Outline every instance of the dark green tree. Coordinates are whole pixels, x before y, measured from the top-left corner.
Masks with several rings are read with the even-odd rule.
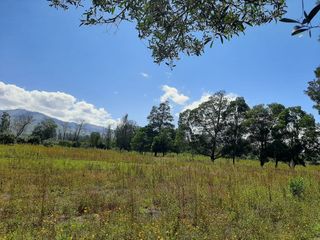
[[[3,112],[1,117],[0,128],[0,134],[8,134],[10,131],[10,116],[7,112]]]
[[[273,103],[268,105],[270,112],[272,120],[271,135],[271,144],[269,145],[268,152],[268,156],[269,156],[275,160],[275,167],[277,167],[279,161],[287,161],[286,159],[288,149],[285,143],[285,127],[279,120],[279,116],[286,108],[282,104],[274,103]]]
[[[206,155],[210,156],[212,161],[222,156],[223,140],[223,132],[226,126],[226,119],[228,112],[228,108],[230,100],[223,91],[219,91],[210,97],[208,101],[201,104],[196,108],[192,110],[188,110],[185,114],[180,115],[180,118],[187,130],[188,137],[192,142],[193,147],[197,147],[197,152]]]
[[[154,152],[154,156],[158,156],[157,155],[159,152],[162,153],[163,157],[172,147],[172,135],[169,129],[164,129],[155,137],[154,138],[152,144],[152,151]]]
[[[184,130],[180,124],[179,125],[179,126],[175,132],[174,136],[175,134],[173,145],[173,151],[178,154],[184,152],[188,151],[189,150],[188,147],[189,147],[188,140],[187,138],[185,128]]]
[[[0,144],[13,144],[15,140],[15,138],[13,134],[11,133],[10,126],[10,116],[7,112],[3,112],[1,117],[0,128]]]
[[[317,141],[316,132],[316,128],[315,121],[313,117],[302,110],[301,107],[291,107],[284,110],[279,116],[279,123],[284,130],[284,140],[285,146],[287,150],[286,155],[286,160],[290,167],[294,167],[299,164],[305,166],[305,161],[308,157],[309,147]]]
[[[57,126],[55,122],[51,119],[46,119],[39,123],[34,129],[31,135],[33,138],[37,138],[38,137],[42,142],[45,140],[56,137],[56,132]]]
[[[127,151],[131,150],[131,141],[135,133],[135,131],[137,127],[135,122],[131,120],[128,119],[128,114],[126,114],[118,125],[115,131],[115,135],[116,145],[120,150],[127,150]]]
[[[108,148],[108,150],[112,148],[113,138],[112,132],[111,125],[108,125],[107,130],[106,128],[105,139],[105,144],[107,150]]]
[[[247,111],[249,110],[249,106],[246,103],[243,97],[237,97],[235,100],[231,101],[227,108],[226,121],[226,125],[223,136],[224,140],[223,139],[224,144],[223,149],[223,155],[228,157],[232,157],[233,163],[235,165],[235,158],[240,157],[245,154],[248,146],[247,142],[243,137],[246,132],[246,129],[244,123],[246,116]]]
[[[138,153],[143,153],[149,151],[150,151],[151,145],[149,141],[147,133],[147,129],[145,128],[139,128],[136,132],[134,136],[131,141],[131,148],[135,151],[140,152]]]
[[[173,121],[173,116],[172,116],[170,111],[171,111],[168,101],[164,101],[166,102],[160,103],[159,107],[153,106],[151,111],[148,117],[147,118],[149,121],[149,125],[155,133],[159,133],[164,129],[172,129],[174,128]]]
[[[272,140],[271,132],[273,124],[272,119],[272,115],[270,110],[267,106],[263,105],[257,105],[248,111],[247,116],[245,123],[247,127],[249,135],[249,138],[255,151],[259,158],[260,164],[262,167],[268,161],[268,157],[269,147]]]
[[[90,135],[90,147],[96,148],[100,148],[102,144],[101,140],[101,136],[99,132],[92,132]]]

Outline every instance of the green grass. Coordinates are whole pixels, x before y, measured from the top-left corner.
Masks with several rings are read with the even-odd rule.
[[[315,166],[299,167],[293,170],[282,164],[276,170],[271,162],[262,170],[257,161],[238,161],[234,167],[230,160],[220,160],[213,164],[207,159],[200,156],[193,158],[189,155],[171,156],[156,158],[150,155],[140,155],[136,153],[121,153],[114,151],[75,149],[55,147],[49,148],[38,146],[15,145],[17,146],[0,146],[0,239],[315,239],[320,238],[320,168]],[[292,194],[292,189],[302,189],[299,195]]]

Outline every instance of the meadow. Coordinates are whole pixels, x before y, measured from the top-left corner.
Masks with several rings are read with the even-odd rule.
[[[281,163],[276,170],[272,162],[261,168],[258,161],[238,160],[234,166],[230,160],[222,159],[213,163],[205,157],[182,154],[178,155],[170,154],[164,157],[156,157],[134,153],[113,151],[25,145],[0,146],[0,239],[220,239],[320,239],[320,166],[297,167],[293,170]]]

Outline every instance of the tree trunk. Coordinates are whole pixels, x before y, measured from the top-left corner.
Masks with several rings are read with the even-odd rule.
[[[278,160],[276,159],[275,169],[276,168],[278,167]]]
[[[154,156],[157,157],[157,152],[154,152]]]
[[[235,165],[235,155],[233,153],[233,165]]]
[[[210,157],[212,162],[216,161],[215,160],[215,154],[213,150]]]
[[[291,159],[289,163],[289,167],[294,169],[296,164],[295,163],[293,159]]]

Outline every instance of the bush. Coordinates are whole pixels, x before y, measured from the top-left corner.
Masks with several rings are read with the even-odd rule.
[[[30,136],[27,142],[30,144],[37,145],[39,145],[41,142],[41,138],[38,136]]]
[[[43,145],[47,147],[53,147],[56,143],[55,139],[48,139],[43,141]]]
[[[3,133],[1,134],[0,135],[0,144],[14,144],[15,138],[13,134],[7,133]]]
[[[81,145],[81,143],[77,141],[72,143],[72,147],[77,148],[79,148]]]
[[[19,137],[20,138],[17,138],[16,142],[19,144],[24,144],[28,142],[27,139]]]
[[[73,142],[72,141],[68,141],[64,140],[63,141],[59,141],[58,145],[60,146],[67,147],[72,147],[73,146]]]
[[[292,179],[291,178],[289,185],[290,191],[294,197],[302,197],[305,191],[305,183],[303,178],[301,177],[296,177]]]

